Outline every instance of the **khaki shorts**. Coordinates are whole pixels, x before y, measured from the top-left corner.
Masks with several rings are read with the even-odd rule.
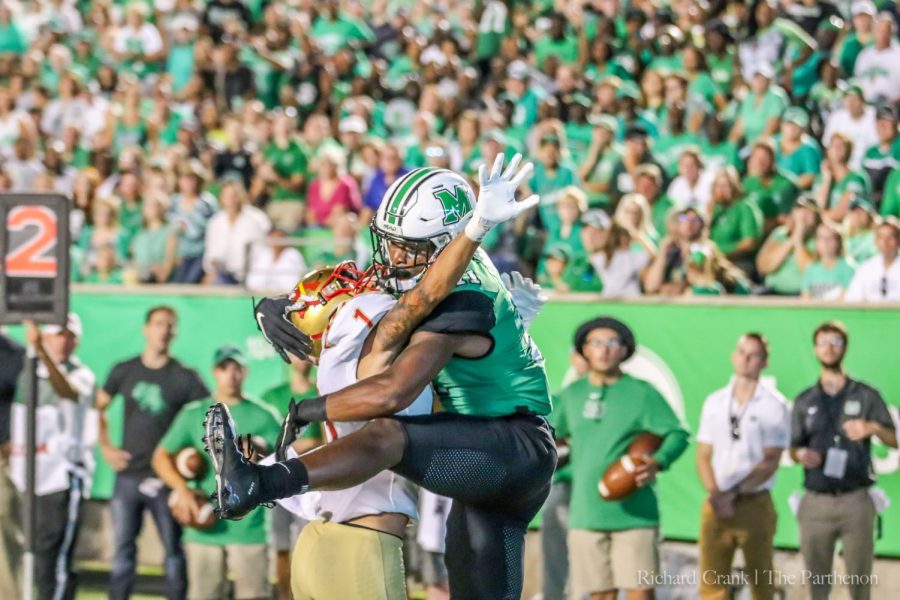
[[[216,546],[203,544],[187,543],[185,547],[188,576],[188,599],[193,600],[217,600],[226,596],[229,571],[234,581],[234,600],[268,598],[272,590],[268,578],[268,549],[265,544]]]
[[[303,529],[297,541],[292,558],[291,583],[294,600],[406,600],[405,576],[402,552],[402,540],[392,535],[360,527],[311,520]]]
[[[658,540],[658,528],[642,528],[617,531],[607,531],[569,530],[567,539],[570,564],[570,599],[580,600],[587,594],[618,589],[648,589],[653,587],[653,575],[659,571]]]

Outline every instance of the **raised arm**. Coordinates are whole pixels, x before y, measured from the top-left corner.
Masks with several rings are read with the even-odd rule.
[[[422,321],[457,285],[479,245],[489,231],[499,224],[514,218],[537,203],[540,199],[535,194],[521,201],[516,201],[515,192],[530,175],[534,165],[529,162],[516,172],[522,157],[516,153],[504,172],[503,167],[503,155],[498,155],[489,176],[483,165],[479,171],[480,190],[473,214],[463,231],[440,253],[434,264],[429,267],[419,283],[402,297],[380,322],[370,353],[389,363],[405,345],[411,334]],[[256,319],[262,333],[283,359],[289,363],[288,352],[302,358],[308,356],[311,341],[291,324],[286,312],[290,303],[286,297],[263,298],[255,307]]]

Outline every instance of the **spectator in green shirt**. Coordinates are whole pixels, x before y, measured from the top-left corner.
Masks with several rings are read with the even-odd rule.
[[[639,572],[658,572],[659,509],[654,482],[658,473],[667,469],[687,448],[688,432],[666,400],[651,384],[623,372],[621,365],[635,353],[636,343],[632,331],[621,321],[608,317],[600,317],[582,325],[575,334],[575,348],[587,361],[589,369],[586,375],[558,393],[557,438],[568,440],[572,464],[572,489],[569,520],[570,591],[573,597],[603,597],[600,593],[613,594],[622,588],[632,600],[653,598],[653,585],[639,579]],[[637,434],[649,432],[662,438],[661,447],[651,455],[643,454],[636,469],[638,490],[628,497],[613,501],[604,500],[597,494],[597,485],[607,468],[624,454]]]
[[[577,37],[566,30],[568,24],[564,15],[560,13],[552,13],[550,17],[550,25],[546,35],[537,40],[534,47],[535,63],[539,69],[545,70],[545,62],[548,57],[555,56],[563,63],[570,64],[576,64],[579,57],[579,49]]]
[[[885,187],[888,177],[900,167],[900,135],[897,127],[898,123],[897,112],[895,108],[889,105],[882,105],[877,108],[876,115],[876,125],[879,141],[865,152],[862,165],[872,183],[873,197],[876,201],[880,200],[885,192]]]
[[[830,224],[821,223],[816,230],[815,246],[818,259],[804,271],[801,289],[801,295],[803,299],[832,300],[841,300],[853,277],[855,269],[844,259],[843,242],[840,232]]]
[[[777,168],[775,160],[775,144],[770,140],[760,140],[753,145],[748,162],[748,172],[742,183],[748,200],[757,206],[765,219],[765,231],[771,231],[775,224],[784,222],[790,212],[799,193],[795,183]]]
[[[783,114],[780,134],[775,137],[776,163],[777,168],[792,176],[795,184],[800,191],[806,191],[810,189],[821,166],[822,155],[818,142],[813,138],[806,134],[809,123],[809,116],[801,107],[790,107]]]
[[[653,164],[641,165],[636,171],[635,178],[635,191],[646,199],[650,206],[652,225],[658,236],[665,236],[669,229],[668,218],[674,205],[673,201],[666,195],[662,193],[662,185],[663,177],[660,168]],[[660,240],[654,240],[657,244]]]
[[[555,204],[564,188],[577,183],[577,175],[573,168],[565,162],[562,155],[560,137],[555,133],[549,132],[541,136],[539,143],[539,160],[534,167],[534,173],[531,179],[527,184],[533,193],[540,195],[541,199],[539,210],[540,216],[545,230],[549,232],[559,229],[560,223]]]
[[[851,7],[852,21],[852,30],[844,37],[837,54],[838,63],[842,74],[848,77],[853,75],[857,58],[862,50],[874,43],[874,17],[876,13],[875,4],[870,0],[859,0],[853,2]]]
[[[799,295],[801,291],[803,271],[816,260],[815,251],[815,231],[821,221],[818,207],[812,198],[804,196],[795,205],[786,224],[778,227],[770,234],[761,248],[756,260],[757,271],[763,277],[768,293],[780,295]]]
[[[850,207],[851,200],[858,195],[868,196],[871,192],[868,177],[864,172],[851,170],[849,163],[853,150],[853,141],[843,133],[835,133],[832,137],[826,150],[826,158],[821,164],[820,173],[814,191],[817,204],[828,219],[840,223],[845,217]]]
[[[753,257],[762,240],[763,234],[763,217],[757,206],[743,198],[743,191],[737,171],[730,166],[718,171],[712,182],[712,196],[707,220],[709,224],[709,237],[726,257],[745,271],[749,271]]]
[[[24,54],[28,47],[27,41],[20,28],[17,24],[13,17],[10,5],[5,4],[0,7],[0,56],[7,55],[19,55]]]
[[[218,401],[227,405],[233,418],[249,431],[253,431],[269,449],[273,447],[280,431],[278,415],[273,409],[244,395],[243,385],[247,375],[247,360],[242,350],[230,344],[217,349],[214,355],[212,374],[216,386],[210,398],[189,403],[180,410],[153,454],[152,466],[162,481],[172,489],[172,512],[181,524],[196,522],[206,495],[215,489],[215,471],[205,451],[204,431],[200,425],[210,404]],[[225,594],[229,570],[234,576],[234,595],[238,598],[268,598],[270,594],[266,518],[265,510],[261,506],[239,521],[218,520],[209,528],[186,527],[183,537],[185,544],[190,598],[219,598]],[[175,454],[187,447],[195,448],[205,463],[205,474],[195,482],[186,481],[175,465]]]
[[[860,265],[879,252],[875,244],[875,231],[879,222],[878,215],[871,203],[863,197],[859,196],[850,201],[850,209],[844,222],[845,228],[845,244],[847,258],[855,265]]]
[[[607,208],[610,203],[609,194],[612,175],[615,165],[621,158],[621,146],[615,142],[617,127],[615,119],[608,115],[603,115],[596,119],[592,130],[591,139],[586,155],[579,167],[578,174],[583,183],[582,187],[587,194],[589,206],[593,208]]]
[[[774,135],[778,130],[781,116],[788,104],[788,98],[782,89],[772,83],[774,76],[774,70],[770,64],[760,64],[756,68],[750,84],[750,91],[739,106],[736,120],[728,139],[737,144],[743,139],[745,145],[750,145],[760,138]]]
[[[892,171],[885,184],[880,213],[885,217],[892,216],[896,218],[900,218],[900,167]]]

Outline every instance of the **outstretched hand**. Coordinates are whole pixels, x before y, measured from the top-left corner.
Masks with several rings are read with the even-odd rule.
[[[511,294],[513,302],[521,317],[526,330],[534,319],[547,298],[541,295],[541,287],[529,278],[525,277],[518,271],[510,273],[502,273],[501,278],[504,285]]]
[[[515,195],[522,183],[532,175],[533,163],[527,162],[518,170],[519,165],[522,160],[522,155],[517,153],[512,159],[505,170],[503,168],[504,158],[503,154],[498,154],[489,174],[485,165],[479,167],[479,192],[477,202],[471,219],[465,228],[466,235],[474,241],[480,242],[492,228],[499,224],[513,219],[539,202],[539,196],[534,194],[521,201],[517,201]]]

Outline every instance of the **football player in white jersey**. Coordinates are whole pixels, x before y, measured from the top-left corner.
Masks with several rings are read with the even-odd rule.
[[[294,599],[367,598],[406,599],[405,576],[402,555],[403,532],[409,521],[417,518],[417,490],[403,478],[389,471],[383,471],[364,483],[345,490],[310,493],[279,500],[279,505],[311,522],[298,537],[292,561],[291,578]],[[310,357],[318,362],[318,386],[321,394],[336,391],[383,370],[370,359],[365,342],[372,330],[396,302],[396,298],[374,287],[374,278],[358,271],[349,260],[335,268],[323,268],[308,274],[299,282],[290,298],[294,303],[293,323],[313,340]],[[539,286],[515,273],[504,281],[513,298],[528,316],[534,316],[541,303]],[[431,413],[433,400],[432,388],[427,386],[411,405],[397,414],[402,417]],[[329,443],[358,429],[364,422],[326,422],[325,427]],[[294,458],[299,455],[291,448],[286,456]],[[262,464],[273,464],[274,455],[264,460]]]

